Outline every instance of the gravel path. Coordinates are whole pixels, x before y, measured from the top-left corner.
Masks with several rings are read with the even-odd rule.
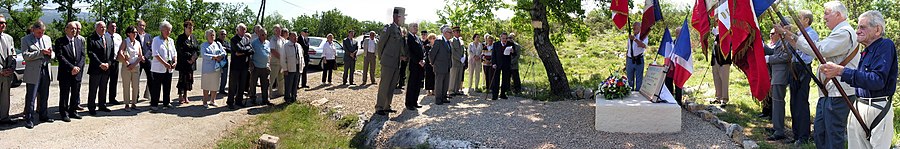
[[[191,103],[186,105],[180,105],[175,109],[166,110],[159,113],[152,113],[148,111],[149,101],[142,98],[137,105],[143,110],[127,112],[123,110],[124,105],[111,106],[112,113],[98,112],[98,116],[89,116],[87,111],[80,111],[80,115],[85,118],[79,120],[75,119],[67,123],[58,119],[57,108],[59,101],[59,88],[55,83],[51,85],[50,90],[49,105],[50,117],[57,120],[51,123],[37,123],[34,129],[26,129],[20,115],[24,107],[25,85],[11,89],[12,95],[10,113],[15,114],[17,125],[0,125],[0,148],[214,148],[218,139],[230,134],[229,131],[253,119],[260,110],[261,106],[248,108],[232,111],[223,106],[225,102],[223,95],[219,95],[217,103],[220,107],[211,109],[207,109],[202,106],[199,78],[195,78],[194,90],[189,93]],[[87,77],[86,75],[81,90],[81,102],[86,108],[88,90]],[[118,100],[123,103],[123,95],[120,81],[118,92]],[[174,82],[178,80],[173,80],[172,97],[177,99]],[[147,82],[142,82],[142,86]]]

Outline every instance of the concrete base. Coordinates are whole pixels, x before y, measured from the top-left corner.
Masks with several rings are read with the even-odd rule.
[[[681,131],[682,120],[681,109],[677,104],[659,103],[652,103],[636,92],[632,92],[630,96],[628,96],[623,99],[608,100],[600,96],[596,97],[595,124],[595,129],[601,131],[612,132],[635,133],[668,133]]]

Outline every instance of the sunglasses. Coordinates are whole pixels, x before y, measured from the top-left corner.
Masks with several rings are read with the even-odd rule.
[[[8,22],[0,22],[0,24],[6,24]]]

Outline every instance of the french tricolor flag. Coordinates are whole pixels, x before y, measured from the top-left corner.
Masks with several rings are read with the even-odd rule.
[[[692,47],[690,40],[690,28],[688,25],[688,20],[685,20],[682,27],[676,42],[671,39],[671,35],[667,27],[666,28],[661,42],[662,44],[657,53],[664,56],[667,64],[671,64],[673,67],[667,75],[672,77],[676,86],[680,88],[683,88],[684,83],[689,79],[693,71],[693,64],[691,56],[692,51],[691,47]]]

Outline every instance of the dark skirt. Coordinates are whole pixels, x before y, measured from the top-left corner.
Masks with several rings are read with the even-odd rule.
[[[179,71],[178,80],[177,84],[176,85],[179,94],[186,94],[186,92],[191,91],[193,86],[193,71]]]
[[[434,68],[430,65],[425,65],[424,69],[425,77],[425,90],[434,90],[435,84],[435,79]]]

